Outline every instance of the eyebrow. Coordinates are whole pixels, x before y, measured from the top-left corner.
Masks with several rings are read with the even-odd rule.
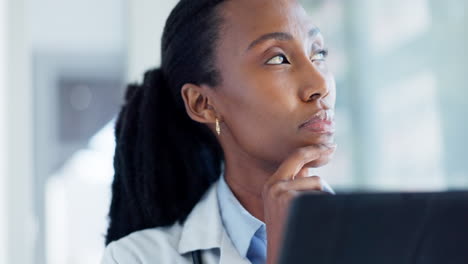
[[[260,44],[261,43],[272,39],[280,41],[285,41],[292,40],[293,36],[289,33],[285,32],[274,32],[272,33],[268,33],[261,36],[255,40],[248,46],[247,51],[251,49],[255,46]],[[320,33],[320,32],[319,28],[315,27],[313,27],[313,28],[309,30],[308,35],[310,37],[314,37]]]

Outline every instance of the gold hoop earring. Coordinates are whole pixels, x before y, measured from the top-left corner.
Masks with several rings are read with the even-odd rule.
[[[220,127],[218,118],[217,117],[215,121],[216,123],[216,131],[219,136],[220,134]]]

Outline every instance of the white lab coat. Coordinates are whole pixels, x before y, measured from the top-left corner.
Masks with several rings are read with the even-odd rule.
[[[218,202],[216,189],[217,181],[210,188],[194,208],[183,225],[175,224],[169,227],[148,229],[135,232],[117,241],[112,242],[107,246],[101,264],[141,264],[174,263],[186,264],[193,263],[191,251],[202,250],[202,264],[212,264],[216,263],[225,264],[247,264],[251,262],[239,254],[228,235],[222,223]]]

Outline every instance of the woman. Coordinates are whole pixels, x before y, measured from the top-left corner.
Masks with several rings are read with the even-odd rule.
[[[307,177],[309,168],[322,166],[329,161],[335,149],[334,140],[333,108],[335,103],[335,82],[325,63],[326,52],[321,34],[296,0],[181,0],[168,17],[162,39],[162,61],[161,68],[146,72],[143,85],[130,85],[116,127],[115,178],[112,187],[113,194],[110,212],[110,220],[103,263],[196,263],[201,259],[203,263],[276,263],[280,247],[282,230],[290,200],[302,191],[326,191],[324,183],[316,176]]]

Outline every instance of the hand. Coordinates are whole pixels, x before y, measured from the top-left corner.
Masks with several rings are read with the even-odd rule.
[[[308,169],[308,164],[322,164],[326,163],[335,150],[337,145],[333,145],[307,146],[299,149],[286,158],[273,175],[267,181],[264,186],[262,194],[264,206],[264,215],[265,219],[268,243],[267,248],[267,264],[273,264],[277,263],[283,232],[283,228],[288,212],[289,205],[293,198],[303,191],[311,191],[326,192],[325,185],[318,176],[307,177]]]

